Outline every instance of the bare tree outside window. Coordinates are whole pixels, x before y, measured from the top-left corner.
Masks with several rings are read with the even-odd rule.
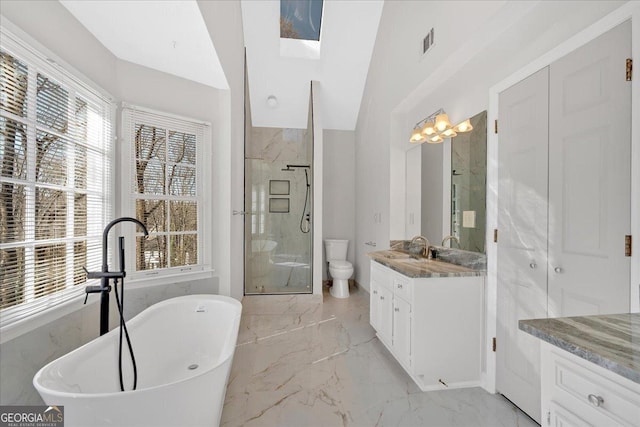
[[[29,285],[32,298],[38,298],[64,289],[71,280],[75,284],[85,283],[86,277],[79,275],[82,261],[86,263],[87,245],[84,241],[55,242],[70,236],[82,239],[87,235],[87,194],[82,190],[87,188],[86,102],[78,98],[72,99],[68,90],[41,72],[32,77],[35,84],[35,99],[29,99],[29,67],[5,51],[0,51],[0,174],[2,180],[0,190],[0,257],[0,310],[23,303]],[[68,280],[67,255],[73,253],[75,277]],[[72,230],[67,229],[69,212],[73,212],[74,225]],[[74,170],[74,180],[70,182],[70,170]],[[29,116],[29,111],[35,111],[35,117]],[[33,132],[34,140],[30,140],[29,132]],[[36,153],[32,159],[29,153]],[[26,283],[30,276],[32,283]]]
[[[196,191],[196,135],[138,123],[135,127],[134,142],[135,158],[135,185],[134,192],[136,217],[146,225],[151,235],[148,239],[136,238],[136,266],[138,270],[145,270],[192,265],[198,262],[198,246],[197,241],[198,221]]]

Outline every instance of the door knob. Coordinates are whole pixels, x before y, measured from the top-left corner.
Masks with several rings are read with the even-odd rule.
[[[535,269],[537,268],[537,264],[535,262],[531,262],[529,265],[531,269]]]
[[[556,273],[562,273],[563,271],[564,270],[560,267],[555,267],[554,270]]]

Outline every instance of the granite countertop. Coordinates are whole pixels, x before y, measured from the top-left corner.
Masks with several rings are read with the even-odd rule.
[[[545,319],[519,320],[519,328],[524,331],[560,348],[640,384],[640,313],[624,314],[585,316]]]
[[[384,250],[369,253],[368,255],[371,259],[396,271],[408,277],[413,278],[450,277],[484,276],[485,270],[474,269],[446,262],[413,257],[409,254],[401,251],[393,250]]]

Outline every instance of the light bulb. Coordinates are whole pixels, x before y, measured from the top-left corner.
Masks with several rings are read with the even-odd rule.
[[[442,113],[438,115],[437,114],[435,121],[435,126],[438,131],[441,132],[451,127],[448,116],[446,113]]]
[[[441,133],[441,136],[445,138],[451,138],[457,136],[457,133],[454,131],[455,130],[450,128]]]
[[[436,135],[428,139],[428,143],[441,143],[443,140],[441,136],[440,135]]]
[[[414,129],[410,138],[410,143],[414,143],[412,144],[424,142],[424,138],[422,134],[419,129]]]
[[[423,135],[430,136],[436,133],[435,124],[431,121],[427,121],[422,128],[421,132]]]
[[[469,119],[468,119],[464,121],[455,126],[455,131],[461,133],[468,132],[472,130],[473,130],[473,126],[471,124]]]

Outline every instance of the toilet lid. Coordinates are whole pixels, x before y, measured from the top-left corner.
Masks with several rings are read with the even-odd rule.
[[[352,264],[350,262],[346,261],[339,260],[335,260],[330,262],[330,267],[332,267],[338,269],[345,269],[352,268]]]

